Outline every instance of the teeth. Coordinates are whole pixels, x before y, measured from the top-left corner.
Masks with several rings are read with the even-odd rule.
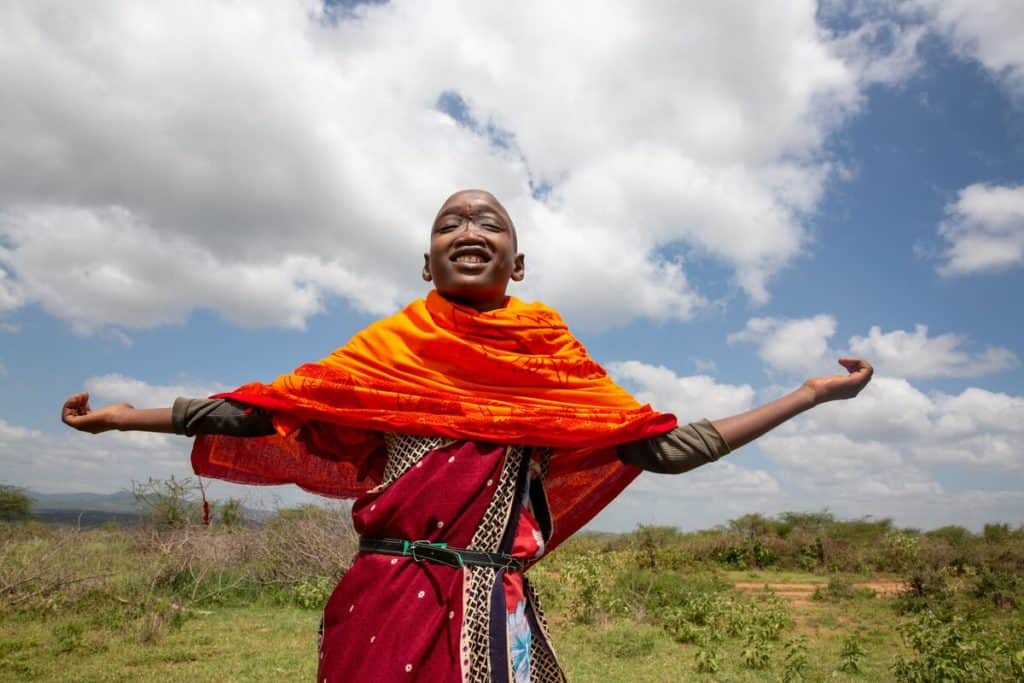
[[[456,259],[457,262],[464,263],[477,264],[486,262],[481,256],[473,254],[466,254],[464,255],[459,255]]]

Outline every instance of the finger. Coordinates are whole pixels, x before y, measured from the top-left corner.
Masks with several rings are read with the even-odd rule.
[[[61,418],[66,422],[66,417],[85,414],[89,413],[88,399],[90,395],[86,392],[81,392],[68,398],[63,405],[61,411]]]
[[[838,359],[838,362],[846,368],[851,374],[862,373],[860,374],[867,373],[869,377],[873,372],[873,367],[866,360],[858,358],[845,357]]]

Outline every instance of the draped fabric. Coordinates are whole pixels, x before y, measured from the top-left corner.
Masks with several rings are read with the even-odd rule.
[[[306,364],[268,384],[252,383],[220,396],[267,410],[272,416],[277,434],[257,439],[207,435],[197,437],[192,456],[193,468],[201,475],[254,484],[294,483],[308,490],[335,497],[356,497],[379,484],[384,460],[382,434],[386,432],[515,445],[550,447],[553,451],[546,486],[556,529],[549,549],[577,530],[622,490],[641,470],[619,462],[614,446],[664,433],[676,426],[675,417],[640,405],[593,361],[556,312],[540,303],[527,304],[509,296],[505,307],[484,313],[452,303],[433,291],[395,315],[372,324],[320,362]]]

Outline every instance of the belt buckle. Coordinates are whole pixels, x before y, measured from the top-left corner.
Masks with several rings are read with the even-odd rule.
[[[464,562],[458,551],[448,548],[447,542],[432,542],[428,540],[417,540],[409,543],[408,549],[409,554],[415,562],[420,562],[427,559],[456,568],[465,568]],[[425,558],[417,555],[417,549],[424,550],[429,550],[430,554]],[[446,561],[446,558],[453,558],[453,561]]]

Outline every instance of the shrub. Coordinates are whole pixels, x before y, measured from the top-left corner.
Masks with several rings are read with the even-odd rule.
[[[784,683],[793,683],[805,680],[805,674],[809,663],[807,651],[806,638],[802,636],[787,641],[784,646],[783,668],[781,678]]]
[[[740,655],[744,667],[755,670],[761,670],[769,668],[771,660],[771,656],[772,646],[768,639],[761,633],[752,633],[748,636]]]
[[[241,499],[232,497],[220,502],[217,507],[217,522],[222,526],[226,528],[235,528],[243,526],[246,522],[244,507]]]
[[[934,681],[952,681],[965,683],[995,680],[995,672],[988,647],[981,637],[976,624],[956,615],[944,619],[931,612],[925,612],[917,618],[903,623],[898,627],[904,642],[913,652],[914,656],[897,655],[891,668],[896,681],[910,683],[924,683]]]
[[[865,653],[860,643],[859,637],[855,634],[850,634],[842,643],[840,654],[840,662],[838,668],[839,671],[850,674],[859,674],[863,672],[863,662]]]
[[[698,643],[716,641],[726,637],[756,636],[769,640],[776,639],[789,622],[789,617],[781,600],[774,600],[763,606],[741,600],[731,592],[707,590],[683,590],[674,601],[656,606],[651,605],[650,617],[662,626],[677,642]]]
[[[179,479],[172,476],[165,480],[150,478],[144,483],[132,482],[131,491],[145,523],[159,529],[179,529],[197,525],[203,520],[203,509],[195,497],[202,492],[197,480],[190,477]]]
[[[257,578],[261,583],[292,586],[310,578],[325,578],[335,582],[344,574],[358,548],[358,537],[353,528],[347,507],[306,505],[279,510],[256,536],[252,551],[257,567]]]
[[[897,597],[895,605],[900,613],[919,612],[925,610],[947,610],[951,608],[952,600],[952,594],[948,586],[946,575],[940,570],[928,565],[918,565],[906,577],[907,589]]]
[[[990,601],[998,608],[1012,608],[1021,603],[1021,598],[1024,593],[1024,577],[1014,573],[995,571],[985,567],[978,575],[973,594],[976,598]]]
[[[695,668],[698,673],[717,673],[721,668],[721,658],[718,651],[709,647],[700,647],[695,654]]]
[[[22,488],[5,484],[0,484],[0,520],[7,521],[22,521],[30,518],[33,501]]]
[[[1024,530],[1019,529],[1015,530],[1011,529],[1010,525],[1005,523],[992,523],[984,525],[982,535],[985,541],[992,543],[1001,543],[1009,540],[1021,538],[1024,534]]]
[[[564,577],[572,587],[571,597],[566,604],[571,618],[578,623],[589,624],[594,622],[600,606],[600,598],[604,592],[603,585],[603,575],[599,566],[600,561],[597,555],[587,554],[573,559],[564,569]]]
[[[606,631],[597,633],[592,639],[595,648],[618,659],[632,659],[650,654],[654,650],[656,641],[656,634],[646,629],[641,629],[631,626],[617,626]]]
[[[334,588],[336,581],[326,577],[304,578],[292,587],[293,602],[298,606],[305,609],[322,609]]]
[[[977,538],[972,532],[962,526],[950,525],[935,529],[925,533],[925,538],[942,541],[953,547],[966,547],[972,544]]]

